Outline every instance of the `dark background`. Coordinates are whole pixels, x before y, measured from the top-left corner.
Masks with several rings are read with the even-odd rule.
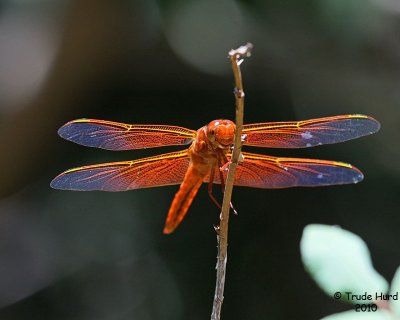
[[[304,226],[311,223],[337,224],[361,236],[369,246],[376,269],[390,281],[400,261],[399,201],[400,6],[396,0],[230,1],[201,1],[7,0],[0,4],[0,320],[29,319],[206,319],[210,316],[215,282],[216,240],[213,224],[218,220],[218,211],[207,195],[205,186],[201,189],[181,226],[169,237],[161,233],[169,206],[178,187],[153,188],[122,193],[64,192],[49,188],[50,180],[63,170],[79,165],[132,159],[179,149],[167,148],[119,153],[87,148],[67,142],[57,136],[57,129],[67,121],[83,117],[104,119],[129,123],[172,124],[196,129],[216,118],[234,118],[233,79],[227,55],[228,50],[250,41],[255,45],[252,57],[242,65],[246,97],[245,122],[298,120],[343,114],[359,113],[371,115],[381,122],[382,128],[378,134],[350,142],[305,150],[250,150],[262,153],[339,160],[354,164],[365,173],[365,181],[356,185],[278,190],[234,188],[233,201],[240,215],[231,217],[228,266],[222,319],[316,319],[351,307],[326,296],[303,269],[299,251],[299,243]]]

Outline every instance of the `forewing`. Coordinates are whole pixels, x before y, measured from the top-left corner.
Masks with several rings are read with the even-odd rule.
[[[190,144],[193,140],[195,135],[195,131],[177,126],[157,125],[143,125],[127,124],[101,120],[89,119],[79,119],[67,123],[58,130],[58,134],[64,139],[86,146],[100,148],[110,150],[124,150],[139,149],[173,145],[185,145]]]
[[[380,127],[379,122],[372,118],[364,115],[343,115],[341,116],[328,117],[296,122],[276,122],[251,124],[243,126],[243,134],[247,135],[244,145],[275,148],[299,148],[310,147],[325,144],[331,144],[345,141],[357,138],[377,132]]]
[[[116,162],[93,165],[75,168],[66,171],[57,176],[51,183],[52,188],[65,190],[88,191],[96,190],[107,191],[125,191],[135,189],[180,184],[183,180],[189,164],[189,160],[187,150],[178,152],[174,152],[146,158],[130,161]]]
[[[356,168],[352,165],[340,162],[312,159],[290,158],[281,158],[243,152],[244,160],[238,165],[235,177],[235,185],[258,188],[277,188],[300,187],[312,187],[333,185],[350,184],[360,182],[363,178],[363,174]],[[219,173],[215,173],[214,183],[220,183]],[[226,180],[226,171],[224,175]],[[206,181],[209,181],[207,176]]]

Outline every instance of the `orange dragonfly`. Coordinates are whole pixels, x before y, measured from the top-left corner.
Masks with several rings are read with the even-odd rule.
[[[161,125],[148,125],[126,124],[108,121],[89,119],[79,119],[67,123],[59,129],[58,134],[65,139],[86,146],[112,150],[130,150],[175,145],[191,145],[188,149],[135,160],[97,164],[70,169],[57,176],[50,184],[54,189],[88,191],[94,190],[109,191],[124,191],[135,189],[180,184],[180,189],[176,194],[170,207],[163,233],[168,234],[174,231],[184,217],[203,182],[208,183],[208,192],[212,200],[220,207],[219,203],[212,194],[212,184],[223,184],[226,177],[226,170],[221,170],[228,165],[235,132],[235,124],[229,120],[215,120],[196,131],[177,126]],[[234,185],[259,188],[283,188],[300,186],[309,187],[357,183],[363,179],[363,174],[355,167],[346,163],[323,160],[277,157],[243,152],[243,161],[238,165]],[[274,122],[243,125],[243,145],[276,148],[302,148],[341,142],[357,138],[377,132],[380,127],[379,122],[369,116],[355,114],[330,117],[294,122]]]

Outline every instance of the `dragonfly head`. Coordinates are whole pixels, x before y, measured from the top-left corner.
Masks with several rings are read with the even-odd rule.
[[[214,120],[209,123],[206,128],[206,132],[208,140],[215,146],[223,149],[228,147],[232,145],[234,141],[235,131],[235,125],[232,121],[228,120]]]

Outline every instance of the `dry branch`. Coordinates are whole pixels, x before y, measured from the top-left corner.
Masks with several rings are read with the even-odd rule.
[[[229,214],[232,194],[234,179],[237,167],[241,157],[243,119],[244,109],[244,94],[240,66],[245,57],[249,57],[251,53],[252,44],[248,43],[247,44],[229,52],[229,56],[232,66],[235,83],[235,90],[234,90],[236,105],[236,127],[235,138],[231,160],[226,181],[219,227],[217,234],[218,250],[217,264],[216,266],[217,274],[215,292],[211,320],[219,320],[220,318],[221,311],[223,300],[227,258],[228,234],[228,228]]]

